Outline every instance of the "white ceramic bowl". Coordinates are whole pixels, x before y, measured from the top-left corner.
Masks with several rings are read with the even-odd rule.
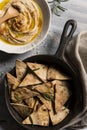
[[[24,53],[32,49],[38,45],[46,38],[50,25],[50,16],[51,18],[50,8],[46,0],[36,0],[36,1],[40,7],[42,11],[43,15],[43,25],[42,29],[40,33],[37,37],[37,38],[34,39],[31,43],[23,45],[17,46],[19,45],[15,45],[7,44],[4,42],[0,40],[0,50],[5,51],[3,52],[10,53],[19,54]]]

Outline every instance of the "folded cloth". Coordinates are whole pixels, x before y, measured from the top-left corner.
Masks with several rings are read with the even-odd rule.
[[[73,69],[74,67],[74,69],[78,74],[79,75],[80,75],[83,86],[83,91],[84,95],[83,93],[84,99],[84,110],[76,117],[75,118],[73,121],[66,126],[67,128],[67,130],[70,129],[68,130],[77,129],[75,130],[85,127],[87,127],[87,32],[82,32],[80,33],[73,39],[67,44],[65,46],[63,50],[62,56],[64,61],[68,63],[68,64],[70,63],[72,64],[70,64]]]

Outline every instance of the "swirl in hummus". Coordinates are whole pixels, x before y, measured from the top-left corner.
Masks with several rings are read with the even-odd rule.
[[[33,0],[12,0],[2,9],[3,13],[4,14],[9,7],[12,6],[19,11],[19,15],[17,17],[13,18],[10,19],[4,22],[0,25],[0,35],[1,39],[7,41],[7,42],[12,44],[14,45],[18,45],[25,44],[30,42],[35,38],[37,37],[41,30],[43,21],[43,17],[42,12],[38,4]]]

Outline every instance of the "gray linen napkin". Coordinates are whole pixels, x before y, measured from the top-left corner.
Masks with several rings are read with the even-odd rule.
[[[64,58],[65,62],[70,63],[71,61],[71,66],[73,66],[75,70],[80,76],[83,83],[84,99],[84,109],[71,123],[70,125],[69,123],[69,127],[67,124],[67,130],[69,129],[70,130],[77,129],[75,130],[80,129],[84,127],[87,127],[87,32],[82,32],[80,33],[73,39],[67,44],[65,46],[63,52],[63,60]]]

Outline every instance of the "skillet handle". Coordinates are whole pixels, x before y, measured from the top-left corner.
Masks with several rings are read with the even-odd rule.
[[[65,44],[68,44],[71,39],[73,35],[73,33],[75,32],[77,26],[77,22],[75,20],[68,20],[65,25],[63,30],[62,36],[61,36],[59,47],[57,50],[55,54],[55,56],[57,56],[58,58],[61,58],[62,56]],[[69,30],[69,28],[71,29]],[[68,31],[70,31],[68,32]],[[70,27],[71,27],[71,28]]]

